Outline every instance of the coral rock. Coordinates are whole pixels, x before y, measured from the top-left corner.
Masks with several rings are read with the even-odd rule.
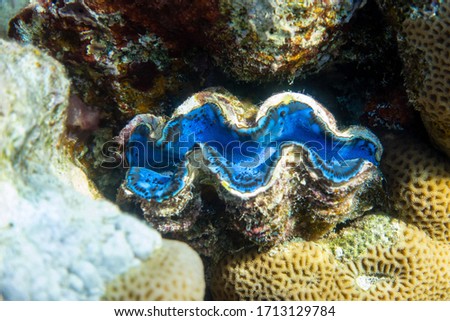
[[[168,93],[174,94],[179,78],[167,76],[168,72],[174,73],[179,72],[185,58],[196,56],[196,52],[205,51],[215,60],[221,69],[239,80],[265,81],[271,79],[292,79],[301,74],[318,71],[337,54],[340,47],[345,41],[341,31],[355,11],[367,2],[360,0],[319,1],[306,1],[204,0],[191,2],[187,0],[167,1],[105,1],[101,0],[59,1],[42,1],[34,9],[27,9],[13,21],[11,35],[24,41],[32,41],[50,49],[54,55],[62,59],[69,65],[78,66],[78,76],[83,76],[83,70],[90,73],[89,78],[97,78],[98,88],[104,86],[125,111],[142,109],[147,103]],[[41,37],[49,32],[53,37]]]
[[[161,235],[137,219],[123,213],[115,205],[103,200],[94,200],[89,187],[89,182],[83,172],[73,164],[64,149],[64,140],[69,99],[69,81],[62,66],[55,60],[31,46],[22,47],[17,44],[0,40],[0,81],[3,89],[0,93],[0,134],[3,138],[0,147],[0,201],[2,205],[0,213],[0,297],[6,300],[97,300],[105,295],[107,284],[131,270],[152,261],[152,256],[162,245]],[[198,280],[204,276],[198,258],[191,249],[188,260],[185,256],[176,256],[177,264],[197,273],[186,278]],[[185,291],[195,291],[199,296],[202,289],[187,282]],[[180,298],[179,292],[173,299]]]
[[[399,39],[399,45],[404,63],[404,73],[406,77],[406,85],[410,99],[420,112],[424,124],[429,134],[436,146],[450,156],[450,63],[448,58],[450,54],[450,39],[448,35],[450,31],[450,3],[446,1],[426,1],[422,0],[411,3],[407,1],[378,0],[380,6],[386,13],[400,33]]]
[[[403,137],[388,137],[386,141],[386,154],[381,166],[389,184],[390,196],[393,207],[399,217],[427,232],[432,238],[441,241],[450,242],[450,165],[444,156],[423,142]]]
[[[269,239],[285,236],[284,229],[296,206],[308,207],[307,212],[332,223],[353,216],[358,209],[371,206],[374,200],[366,197],[374,194],[381,185],[381,175],[377,168],[383,150],[377,138],[367,129],[355,126],[343,131],[338,130],[334,118],[325,108],[308,96],[294,93],[284,93],[273,96],[264,102],[256,115],[245,112],[245,107],[228,94],[215,91],[206,91],[194,95],[179,107],[168,122],[154,116],[146,116],[150,121],[132,122],[134,129],[126,128],[126,156],[129,169],[122,187],[122,198],[137,198],[148,218],[165,216],[168,212],[180,216],[185,207],[199,204],[199,193],[195,191],[195,183],[208,178],[226,204],[228,209],[241,219],[236,223],[251,240],[265,242]],[[200,210],[199,205],[195,205],[196,213]],[[191,207],[187,212],[193,213]]]
[[[208,32],[208,42],[207,47],[212,55],[223,69],[228,70],[237,78],[243,80],[263,81],[268,79],[279,78],[292,79],[298,75],[313,71],[317,71],[325,65],[337,51],[343,41],[340,29],[351,17],[353,13],[365,1],[350,1],[346,0],[332,1],[270,1],[240,0],[236,1],[222,0],[219,4],[221,15],[216,24]]]
[[[212,292],[215,300],[327,300],[340,299],[335,280],[338,274],[336,261],[331,254],[326,252],[317,244],[305,242],[293,242],[283,245],[279,245],[264,253],[260,253],[256,250],[227,257],[218,263],[218,269],[213,272],[212,283]]]
[[[367,216],[346,228],[333,238],[326,239],[319,242],[291,241],[277,246],[267,251],[247,250],[226,257],[217,263],[212,275],[212,291],[214,299],[219,300],[448,300],[450,291],[450,248],[448,244],[432,240],[423,232],[414,227],[381,215]]]
[[[181,91],[179,86],[183,83],[181,74],[184,64],[170,55],[169,49],[160,37],[148,30],[139,23],[128,20],[127,15],[117,10],[109,13],[97,8],[92,10],[88,1],[46,1],[42,0],[26,8],[11,21],[9,36],[26,43],[30,43],[48,51],[67,67],[77,92],[86,104],[100,107],[109,112],[117,110],[132,116],[138,113],[148,112],[150,107],[155,112],[161,112],[161,105],[169,95]]]

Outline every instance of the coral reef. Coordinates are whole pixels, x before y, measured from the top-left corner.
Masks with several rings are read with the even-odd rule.
[[[31,47],[0,40],[0,135],[5,138],[0,147],[0,300],[197,300],[206,299],[239,300],[450,300],[450,166],[445,154],[450,157],[449,50],[450,5],[448,1],[406,0],[339,0],[327,1],[221,0],[112,1],[96,0],[32,0],[0,0],[0,38],[8,36]],[[229,88],[238,98],[221,88]]]
[[[163,246],[154,253],[149,260],[144,262],[139,266],[130,270],[123,275],[108,284],[103,299],[110,300],[179,300],[202,300],[204,296],[205,282],[203,275],[203,265],[201,260],[194,250],[182,242],[170,240],[163,240]]]
[[[74,165],[64,149],[67,112],[69,100],[69,83],[64,68],[58,62],[31,46],[22,47],[17,44],[0,40],[0,82],[2,86],[0,112],[0,136],[9,138],[0,145],[0,202],[2,206],[0,210],[0,296],[6,300],[98,300],[107,294],[108,285],[122,275],[141,269],[154,260],[159,262],[158,251],[165,249],[160,234],[142,222],[121,212],[115,205],[103,200],[95,200],[88,180],[81,170]],[[191,250],[189,260],[181,254],[170,259],[178,265],[186,267],[186,279],[202,280],[203,272],[197,255]],[[194,290],[197,298],[201,298],[203,289],[185,282],[184,294]],[[181,292],[164,298],[173,299],[188,297]],[[185,246],[178,246],[187,253]]]
[[[439,241],[450,242],[450,165],[445,156],[436,151],[421,140],[403,136],[396,137],[392,135],[383,139],[386,150],[382,163],[382,169],[388,181],[391,202],[394,210],[398,216],[407,222],[413,224],[426,232],[430,237]]]
[[[163,96],[176,94],[177,89],[187,85],[176,74],[189,74],[184,69],[184,61],[187,57],[194,69],[202,69],[198,60],[204,51],[226,72],[236,79],[248,81],[259,81],[273,79],[293,79],[301,74],[318,71],[337,55],[340,47],[345,41],[342,30],[357,9],[366,3],[361,0],[318,1],[257,1],[253,0],[175,1],[117,1],[109,2],[94,0],[66,1],[48,1],[40,0],[37,5],[22,12],[12,23],[11,36],[26,42],[30,41],[50,50],[53,55],[69,66],[78,80],[87,79],[96,84],[95,90],[88,91],[89,85],[84,85],[83,89],[89,92],[86,103],[96,105],[92,100],[100,93],[110,94],[122,111],[140,113],[151,103],[156,110]],[[42,37],[48,33],[51,37]]]
[[[253,241],[264,243],[274,239],[285,237],[284,229],[289,219],[302,204],[308,204],[307,212],[315,217],[332,223],[347,219],[364,207],[370,208],[381,185],[381,175],[377,168],[382,152],[381,144],[371,132],[364,128],[355,126],[343,131],[338,130],[333,116],[322,106],[309,96],[293,93],[282,93],[271,97],[263,103],[256,115],[251,113],[230,94],[216,90],[196,93],[177,109],[171,119],[167,121],[152,115],[141,116],[124,129],[122,136],[126,149],[125,153],[129,169],[123,185],[121,197],[137,199],[149,220],[170,215],[187,215],[178,228],[189,229],[196,218],[191,215],[200,211],[199,193],[191,190],[195,182],[208,179],[229,208],[240,218],[237,225]]]
[[[450,291],[449,281],[450,277],[450,248],[448,244],[433,240],[415,227],[382,215],[371,215],[363,218],[333,236],[318,242],[294,240],[278,245],[267,251],[245,250],[240,253],[228,256],[218,262],[212,276],[212,291],[214,299],[221,300],[448,300]]]
[[[380,6],[397,29],[399,33],[399,45],[404,64],[405,83],[408,90],[409,98],[420,113],[425,126],[432,140],[436,146],[450,156],[450,63],[448,59],[450,52],[450,38],[448,34],[450,30],[450,3],[446,1],[429,1],[419,0],[411,2],[405,1],[378,0]]]
[[[150,111],[161,113],[168,96],[183,92],[181,86],[189,88],[182,75],[185,65],[182,60],[171,56],[169,49],[160,37],[136,22],[128,20],[126,14],[118,11],[107,13],[100,9],[96,11],[89,6],[89,1],[64,1],[40,1],[26,8],[11,21],[10,36],[25,43],[31,43],[50,52],[52,56],[63,63],[68,69],[76,91],[84,103],[101,109],[108,112],[119,110],[129,116]]]
[[[188,96],[208,86],[240,87],[236,81],[242,79],[260,81],[281,79],[285,81],[317,71],[331,61],[339,59],[339,48],[348,38],[342,36],[348,32],[346,22],[365,1],[285,2],[263,1],[155,1],[98,1],[94,0],[58,1],[38,0],[23,10],[11,21],[9,36],[25,43],[31,43],[46,51],[67,67],[73,86],[72,93],[80,102],[73,105],[82,108],[74,109],[81,117],[74,120],[89,126],[81,133],[75,128],[72,138],[72,154],[102,193],[112,200],[119,183],[114,177],[119,177],[121,173],[112,174],[100,167],[97,156],[102,155],[101,145],[117,134],[117,130],[134,115],[149,112],[156,115],[171,114],[173,106],[177,106]],[[260,88],[260,95],[265,98],[272,89],[265,90]]]

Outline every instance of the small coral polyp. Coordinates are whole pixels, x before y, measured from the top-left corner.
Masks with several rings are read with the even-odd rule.
[[[142,206],[165,216],[170,215],[170,209],[165,208],[165,204],[176,205],[177,211],[183,211],[190,202],[197,197],[192,191],[194,185],[208,178],[226,204],[242,210],[240,214],[244,234],[253,238],[267,240],[266,233],[278,235],[286,233],[285,228],[273,233],[275,228],[286,227],[295,205],[309,198],[316,198],[315,215],[326,214],[332,222],[333,216],[346,217],[352,212],[357,202],[353,200],[355,194],[367,187],[366,181],[381,177],[377,168],[382,152],[382,146],[376,137],[367,129],[355,125],[344,131],[338,131],[334,117],[322,106],[312,98],[302,94],[285,92],[272,96],[263,103],[256,115],[249,112],[231,95],[212,90],[197,93],[180,106],[169,121],[151,115],[141,116],[123,131],[126,142],[125,156],[130,167],[122,187],[127,195],[137,196],[143,202],[154,202],[155,206]],[[266,203],[265,213],[242,205],[243,200],[249,202]],[[274,207],[267,203],[286,201],[288,205],[280,212],[267,210]],[[342,202],[339,213],[335,213],[336,204]]]

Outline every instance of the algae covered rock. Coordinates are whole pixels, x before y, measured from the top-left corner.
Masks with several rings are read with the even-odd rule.
[[[356,10],[366,3],[362,0],[316,1],[229,0],[197,1],[102,1],[94,0],[70,1],[61,0],[57,1],[39,1],[16,16],[11,23],[10,37],[47,49],[68,67],[86,103],[108,107],[106,103],[98,99],[99,95],[110,95],[109,101],[128,115],[142,113],[152,109],[157,112],[163,111],[161,104],[166,104],[169,95],[176,96],[188,88],[196,92],[203,72],[211,68],[207,65],[214,61],[217,67],[232,78],[242,81],[292,80],[298,76],[318,71],[337,58],[340,49],[345,42],[345,26]]]
[[[20,12],[11,22],[9,36],[24,43],[31,44],[47,51],[67,68],[77,93],[85,104],[95,106],[108,113],[121,113],[129,116],[148,111],[161,112],[168,96],[183,90],[182,85],[187,86],[183,72],[185,65],[183,61],[171,53],[168,46],[161,37],[137,22],[130,21],[127,15],[119,11],[109,12],[102,9],[92,10],[88,1],[39,1]]]
[[[64,151],[64,138],[69,92],[69,83],[64,68],[55,60],[31,46],[24,47],[0,39],[0,134],[2,138],[0,149],[0,202],[2,206],[0,211],[0,296],[6,300],[97,300],[107,295],[108,283],[153,259],[164,246],[159,234],[138,220],[121,212],[116,206],[106,201],[95,200],[88,180],[80,169],[74,165]],[[196,266],[187,277],[201,280],[204,276],[198,256],[181,263],[174,256],[175,264]],[[200,282],[196,286],[195,299],[203,299],[203,290]],[[179,291],[191,291],[189,287]],[[178,292],[177,298],[184,297]]]
[[[363,5],[365,1],[318,1],[224,0],[219,2],[221,16],[209,32],[209,40],[207,47],[214,58],[223,69],[228,70],[235,77],[241,80],[252,81],[266,81],[270,79],[293,79],[298,76],[307,73],[318,71],[333,59],[344,42],[341,32],[345,23],[349,21],[356,9]]]

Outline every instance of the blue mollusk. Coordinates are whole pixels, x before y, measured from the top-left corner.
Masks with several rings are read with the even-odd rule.
[[[229,122],[219,106],[213,103],[207,103],[184,114],[175,117],[167,122],[159,139],[149,139],[151,127],[144,123],[137,126],[132,133],[126,147],[126,158],[130,167],[126,181],[127,188],[141,198],[161,202],[174,196],[185,187],[191,161],[189,156],[195,150],[200,150],[202,167],[211,172],[230,190],[242,195],[253,193],[267,185],[280,158],[284,147],[296,145],[301,147],[307,154],[313,167],[332,183],[338,184],[348,181],[359,173],[363,165],[368,162],[378,167],[380,143],[369,135],[351,135],[347,137],[337,135],[329,128],[327,123],[317,115],[311,107],[304,103],[296,101],[272,107],[257,122],[254,127],[240,128]]]

